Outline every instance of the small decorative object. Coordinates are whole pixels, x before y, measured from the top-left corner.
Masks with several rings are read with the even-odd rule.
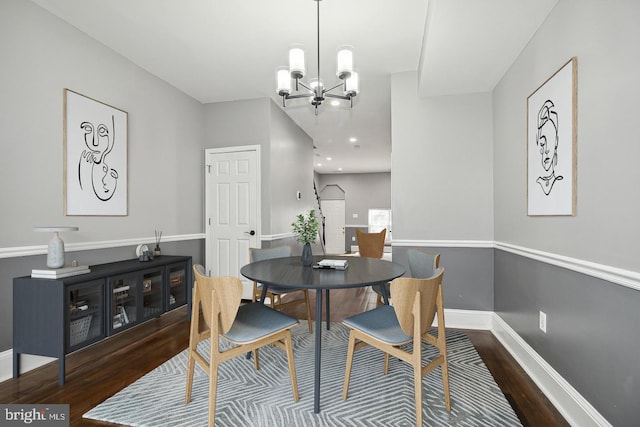
[[[303,244],[303,248],[301,258],[302,265],[308,267],[312,265],[313,261],[313,256],[310,244],[315,242],[319,231],[319,223],[315,215],[315,210],[311,210],[306,214],[298,214],[295,221],[291,224],[298,241]]]
[[[143,293],[146,293],[151,292],[152,288],[152,280],[150,279],[147,279],[143,280]]]
[[[140,259],[138,260],[143,261],[143,255],[149,251],[148,246],[145,244],[139,244],[136,248],[136,256]]]
[[[154,255],[156,256],[160,256],[161,254],[161,250],[159,245],[162,235],[162,231],[155,230],[155,234],[156,246],[154,249]]]
[[[60,268],[64,266],[64,243],[57,233],[68,231],[76,231],[80,228],[71,226],[54,226],[50,227],[35,227],[33,231],[42,232],[53,232],[54,235],[48,244],[47,263],[47,267],[52,268]]]
[[[144,252],[143,252],[141,256],[139,257],[139,261],[145,262],[152,261],[154,258],[154,252],[148,250]]]

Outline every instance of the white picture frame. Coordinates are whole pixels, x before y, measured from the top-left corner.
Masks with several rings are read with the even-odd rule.
[[[531,94],[527,99],[527,215],[532,216],[557,215],[576,216],[576,193],[577,175],[576,170],[577,138],[576,132],[577,106],[577,58],[573,57]]]
[[[126,216],[128,212],[128,171],[127,167],[128,143],[128,116],[126,112],[67,89],[63,90],[64,117],[63,130],[64,152],[64,214],[68,216]]]

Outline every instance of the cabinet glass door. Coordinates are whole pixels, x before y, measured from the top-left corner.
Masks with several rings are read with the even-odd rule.
[[[131,274],[129,275],[118,276],[109,279],[109,291],[111,302],[110,312],[111,330],[114,331],[137,322],[137,301],[138,297],[137,288],[138,290],[137,274]]]
[[[94,281],[68,286],[66,289],[66,301],[68,325],[68,338],[66,342],[67,351],[69,352],[101,339],[105,336],[103,317],[104,309],[104,280],[94,280]]]
[[[142,315],[144,320],[160,316],[164,311],[163,288],[163,278],[162,269],[157,270],[142,272]]]
[[[186,263],[181,263],[179,264],[171,265],[167,267],[168,283],[169,281],[168,311],[176,307],[184,305],[187,300]]]

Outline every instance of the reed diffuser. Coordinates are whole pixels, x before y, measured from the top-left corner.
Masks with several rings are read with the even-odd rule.
[[[159,245],[162,235],[162,231],[160,230],[155,230],[155,237],[156,245],[154,249],[154,256],[160,256],[161,254],[161,250]]]

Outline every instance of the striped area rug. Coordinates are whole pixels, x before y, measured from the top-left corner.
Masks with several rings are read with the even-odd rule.
[[[293,329],[294,353],[300,398],[298,402],[293,401],[286,359],[281,349],[269,346],[260,350],[261,369],[255,372],[252,360],[239,357],[222,364],[219,371],[216,426],[415,426],[413,379],[411,366],[391,357],[388,376],[383,376],[383,353],[371,347],[365,347],[355,353],[348,400],[342,401],[342,394],[348,337],[348,329],[340,324],[332,324],[330,331],[323,329],[321,395],[321,413],[313,413],[314,336],[308,333],[306,321]],[[471,343],[463,332],[451,330],[447,332],[452,409],[450,413],[445,411],[440,368],[423,378],[423,418],[426,426],[521,426],[520,422]],[[133,426],[166,427],[183,426],[207,426],[208,375],[196,366],[191,404],[184,404],[187,354],[185,350],[85,414],[86,418]],[[433,355],[431,346],[425,344],[426,359]],[[201,352],[209,354],[204,344]]]

